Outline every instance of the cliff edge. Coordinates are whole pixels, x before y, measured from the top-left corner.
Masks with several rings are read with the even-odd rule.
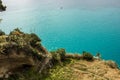
[[[33,33],[29,34],[21,32],[19,29],[13,29],[15,30],[11,31],[9,35],[5,35],[5,33],[1,31],[0,32],[0,77],[3,78],[8,78],[10,74],[11,75],[15,74],[15,73],[20,71],[21,72],[27,68],[36,67],[35,70],[38,71],[42,71],[43,67],[42,67],[44,62],[44,66],[48,63],[50,58],[52,58],[49,55],[48,51],[42,46],[40,42],[41,42],[41,40],[37,35]],[[45,61],[46,61],[47,61],[46,64]]]
[[[113,61],[106,61],[101,59],[99,54],[95,57],[90,53],[85,51],[84,50],[82,54],[77,54],[71,53],[73,54],[67,53],[66,53],[65,49],[61,48],[54,51],[49,52],[42,46],[41,41],[41,40],[36,34],[32,33],[28,34],[21,31],[17,28],[12,31],[7,35],[2,31],[0,29],[0,79],[5,80],[120,80],[120,71],[117,64]]]

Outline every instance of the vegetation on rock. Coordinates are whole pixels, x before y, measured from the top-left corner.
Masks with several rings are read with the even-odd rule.
[[[92,61],[93,59],[93,55],[91,53],[84,51],[83,50],[82,58],[88,61]]]
[[[33,69],[36,71],[39,70],[42,66],[44,62],[44,61],[48,56],[47,50],[44,49],[40,42],[41,40],[35,35],[31,34],[27,34],[23,32],[22,32],[18,29],[13,29],[15,30],[11,31],[9,35],[4,35],[4,32],[1,31],[0,40],[0,77],[3,77],[7,75],[13,75],[20,71],[21,69],[20,73],[23,69],[24,72],[24,68],[29,67],[29,68],[33,67],[37,67]],[[37,48],[32,45],[40,46],[38,47]],[[34,43],[31,44],[31,43],[34,39]],[[47,65],[46,63],[45,65]],[[5,66],[7,67],[4,67]]]
[[[96,60],[91,53],[84,51],[83,52],[80,56],[80,54],[70,54],[66,53],[65,49],[61,48],[54,51],[49,52],[42,46],[41,41],[41,40],[36,34],[32,33],[31,34],[25,33],[21,31],[17,28],[10,32],[10,34],[6,35],[5,34],[3,31],[0,31],[0,78],[6,80],[112,80],[116,80],[120,78],[119,74],[120,72],[120,71],[114,61],[104,61],[100,59]],[[115,75],[110,76],[112,75],[109,73],[113,73],[113,71]],[[97,55],[100,56],[100,54]]]

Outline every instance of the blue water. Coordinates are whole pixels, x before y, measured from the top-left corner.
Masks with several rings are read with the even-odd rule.
[[[30,7],[28,6],[24,8],[21,8],[17,9],[16,7],[14,8],[13,9],[11,5],[6,12],[4,12],[0,13],[0,18],[2,18],[3,19],[1,23],[0,24],[0,28],[8,34],[13,29],[18,27],[19,28],[27,33],[35,32],[42,40],[42,43],[49,51],[52,50],[59,48],[64,48],[68,51],[66,52],[81,53],[83,52],[81,51],[86,51],[90,52],[94,55],[98,52],[100,52],[104,60],[105,59],[111,59],[115,61],[120,65],[120,8],[118,7],[107,7],[103,8],[103,7],[95,9],[93,8],[81,8],[77,6],[78,7],[66,7],[65,5],[65,8],[61,9],[58,6],[57,8],[52,6],[53,7],[46,8],[46,6],[40,7],[42,6],[36,5],[37,6]]]

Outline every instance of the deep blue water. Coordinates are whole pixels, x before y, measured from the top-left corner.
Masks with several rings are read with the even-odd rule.
[[[9,32],[15,28],[19,28],[27,33],[33,32],[35,33],[42,39],[42,43],[49,51],[52,50],[59,48],[64,48],[68,51],[66,52],[81,53],[83,52],[81,51],[86,51],[90,52],[95,55],[98,51],[99,52],[101,53],[103,58],[106,59],[111,59],[115,61],[120,64],[120,8],[118,7],[112,7],[88,8],[83,8],[85,7],[80,8],[79,6],[71,7],[68,6],[62,9],[59,8],[62,6],[57,6],[56,8],[56,5],[47,7],[43,5],[41,6],[37,5],[38,4],[37,2],[36,6],[29,7],[31,6],[24,7],[19,7],[11,8],[15,6],[8,5],[11,7],[5,12],[0,13],[0,18],[2,18],[3,19],[1,23],[0,24],[0,28],[8,34]]]

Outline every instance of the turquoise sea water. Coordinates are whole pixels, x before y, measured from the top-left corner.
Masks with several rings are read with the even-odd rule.
[[[24,8],[19,7],[17,8],[11,8],[14,6],[10,6],[6,12],[4,12],[0,13],[0,18],[2,18],[3,19],[1,23],[0,24],[0,29],[1,29],[7,33],[8,33],[15,28],[17,28],[17,27],[24,31],[29,33],[32,32],[36,33],[42,40],[42,44],[49,50],[53,50],[61,47],[66,49],[68,53],[69,52],[80,53],[83,51],[87,51],[90,52],[95,55],[98,51],[99,52],[101,53],[103,58],[106,59],[110,59],[114,60],[118,63],[120,64],[120,8],[116,7],[112,7],[98,8],[97,9],[93,8],[85,8],[83,7],[81,8],[77,6],[78,7],[66,7],[62,9],[60,7],[62,6],[58,6],[56,7],[55,5],[51,7],[44,6],[42,7],[38,5],[30,7],[28,6]]]

